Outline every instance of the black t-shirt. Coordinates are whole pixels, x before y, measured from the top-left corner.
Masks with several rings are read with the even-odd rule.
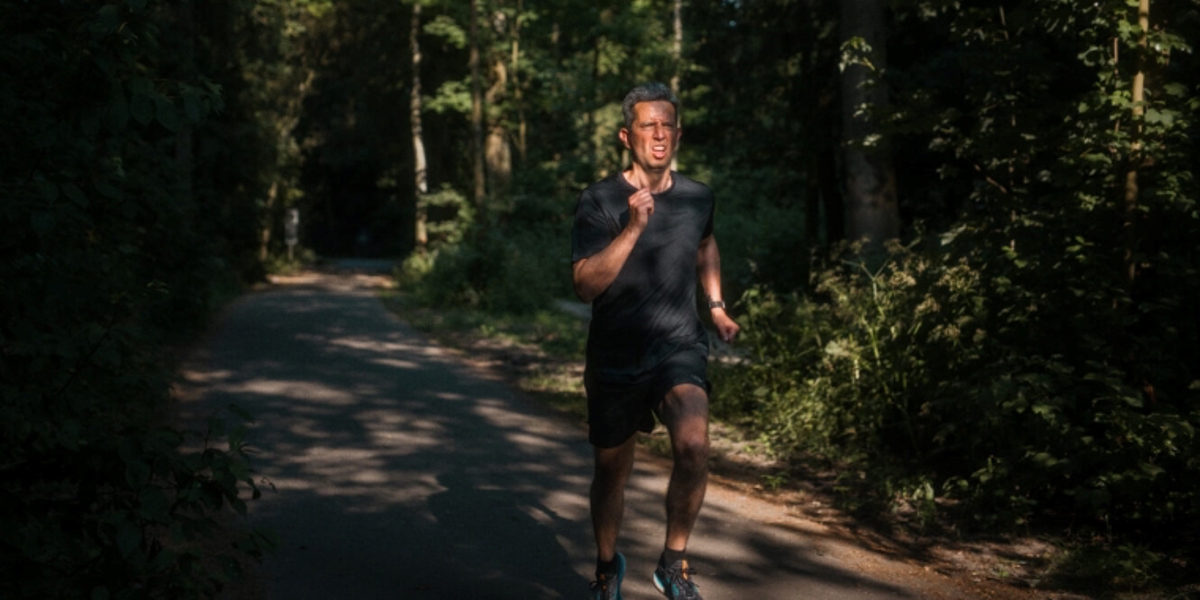
[[[611,285],[594,300],[587,349],[587,366],[597,375],[605,379],[634,380],[651,370],[674,351],[693,344],[707,345],[707,337],[696,309],[697,257],[700,241],[713,233],[714,196],[707,186],[672,172],[672,186],[654,197],[654,211],[625,264]],[[572,262],[594,255],[605,249],[623,230],[629,219],[628,197],[637,191],[620,172],[594,184],[583,192],[578,202],[572,236]]]

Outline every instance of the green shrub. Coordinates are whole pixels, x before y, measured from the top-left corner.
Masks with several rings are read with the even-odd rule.
[[[1164,331],[1143,320],[1140,328],[1128,322],[1130,312],[1101,293],[1070,293],[1074,279],[1095,274],[1061,272],[1053,279],[1026,272],[1011,261],[1008,274],[971,243],[964,255],[946,247],[924,250],[894,246],[883,266],[869,271],[849,253],[838,264],[815,270],[812,296],[782,295],[755,287],[743,297],[745,333],[753,354],[746,364],[723,374],[723,389],[742,391],[738,400],[723,400],[745,411],[771,450],[788,457],[811,452],[858,468],[891,469],[897,480],[915,476],[937,482],[940,492],[1010,520],[1061,515],[1139,527],[1186,523],[1200,508],[1195,429],[1200,423],[1194,374],[1177,366],[1200,359],[1194,315],[1184,310],[1182,298],[1155,307],[1160,323],[1187,324]],[[1179,355],[1132,352],[1159,343],[1168,343]],[[1157,373],[1152,390],[1139,384],[1138,373]],[[1181,297],[1195,297],[1194,283],[1174,289]]]
[[[175,154],[176,134],[196,126],[222,103],[213,84],[173,63],[161,44],[160,27],[174,15],[164,3],[4,3],[0,9],[0,54],[9,66],[0,83],[0,122],[9,142],[0,151],[0,357],[0,598],[193,598],[211,596],[229,574],[203,543],[222,513],[244,509],[243,491],[254,493],[239,429],[228,433],[228,449],[183,450],[184,434],[164,425],[171,409],[170,374],[175,365],[167,349],[189,338],[237,287],[235,240],[220,238],[223,222],[201,209],[209,188],[188,185]],[[259,553],[271,541],[257,532],[229,554]]]

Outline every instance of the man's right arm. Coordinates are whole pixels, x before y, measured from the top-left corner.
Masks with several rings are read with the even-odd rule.
[[[629,198],[630,220],[618,236],[602,251],[589,257],[578,260],[573,265],[573,281],[577,296],[586,303],[590,303],[610,286],[626,262],[653,212],[653,196],[643,188]]]

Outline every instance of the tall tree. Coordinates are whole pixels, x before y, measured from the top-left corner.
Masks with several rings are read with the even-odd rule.
[[[523,167],[527,161],[527,125],[523,86],[520,74],[520,49],[521,27],[524,14],[523,0],[518,0],[517,5],[516,17],[514,21],[513,48],[512,52],[514,93],[518,114],[517,148]]]
[[[677,98],[681,94],[680,85],[682,63],[683,27],[682,18],[683,0],[673,0],[673,42],[672,49],[673,67],[669,86]],[[670,168],[673,170],[677,169],[677,156],[672,157]],[[681,118],[677,114],[677,120],[681,124]]]
[[[1149,0],[1140,0],[1138,10],[1138,23],[1140,31],[1137,43],[1138,52],[1135,58],[1135,70],[1131,86],[1131,91],[1133,138],[1127,162],[1127,169],[1124,182],[1124,266],[1126,279],[1131,283],[1136,279],[1137,265],[1135,254],[1138,234],[1136,225],[1138,212],[1139,178],[1139,170],[1143,161],[1141,135],[1143,130],[1141,123],[1145,113],[1145,76],[1144,65],[1149,27]]]
[[[422,108],[420,66],[422,57],[419,37],[421,17],[421,2],[415,1],[413,5],[410,33],[410,43],[412,58],[412,79],[410,95],[410,117],[414,155],[414,170],[415,216],[414,220],[415,234],[415,243],[418,250],[424,250],[428,242],[426,207],[423,202],[424,196],[428,193],[426,156],[422,128],[421,112]]]
[[[487,57],[489,64],[490,84],[485,94],[487,138],[485,142],[486,178],[494,196],[502,195],[510,183],[512,174],[512,154],[502,106],[508,94],[509,82],[509,68],[505,61],[516,51],[510,42],[508,56],[503,51],[502,46],[488,45]],[[505,12],[496,9],[491,15],[493,30],[499,34],[505,31],[507,19]]]
[[[469,51],[468,64],[470,72],[471,116],[471,127],[472,143],[471,152],[473,171],[473,199],[476,207],[481,207],[485,201],[486,193],[484,129],[483,83],[480,71],[480,48],[481,44],[478,20],[478,0],[470,0],[468,8],[469,38]]]
[[[890,145],[876,118],[887,109],[887,90],[881,76],[886,66],[886,35],[884,6],[882,0],[842,0],[840,26],[843,54],[841,85],[842,144],[845,188],[846,236],[853,241],[866,236],[874,247],[900,235],[900,220]]]

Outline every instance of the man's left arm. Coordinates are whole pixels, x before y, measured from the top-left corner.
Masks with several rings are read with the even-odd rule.
[[[701,241],[697,256],[697,272],[698,280],[709,302],[723,301],[721,290],[720,259],[718,247],[714,235],[709,235]],[[711,309],[712,319],[721,340],[727,343],[731,343],[741,328],[729,317],[725,308],[717,307]]]

